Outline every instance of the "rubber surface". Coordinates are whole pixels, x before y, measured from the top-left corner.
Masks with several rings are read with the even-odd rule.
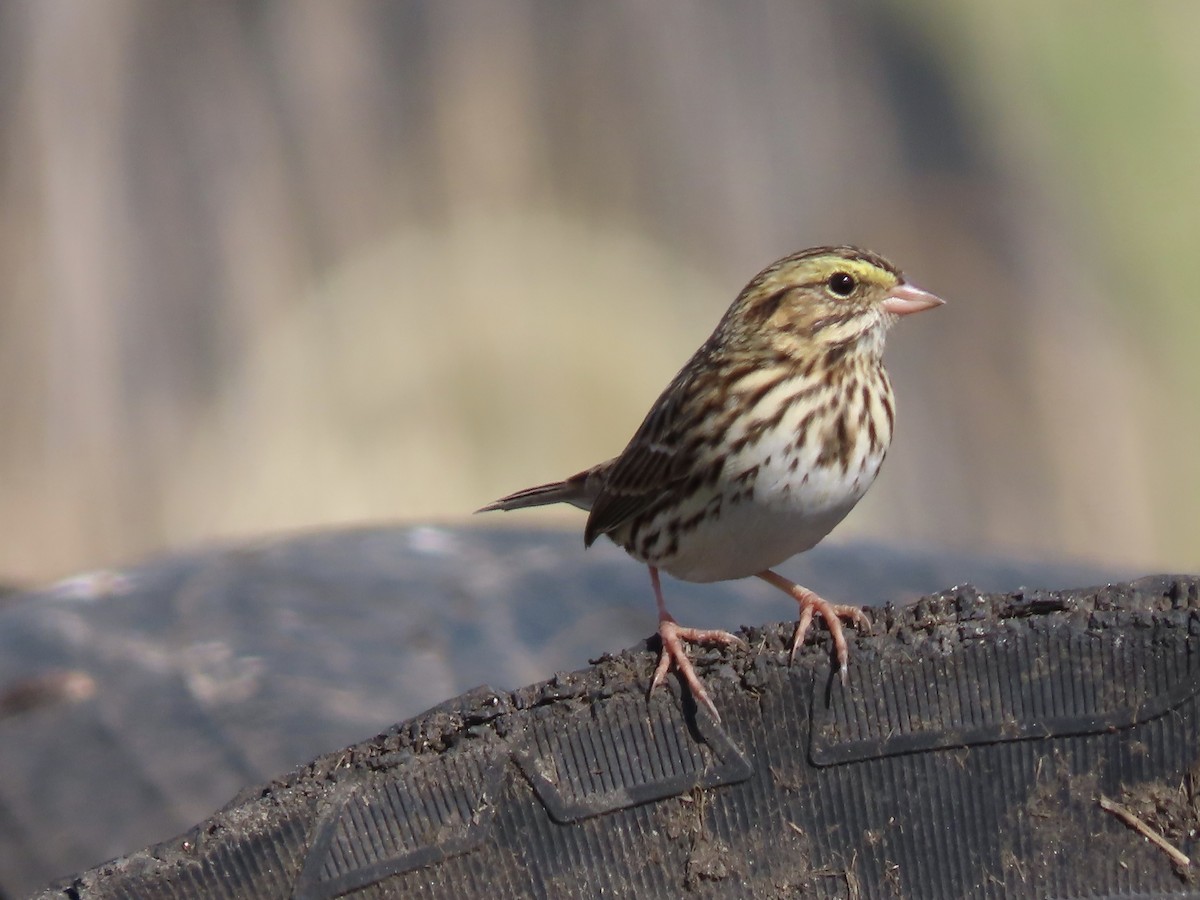
[[[1095,590],[984,595],[968,587],[876,612],[874,634],[851,638],[851,676],[846,686],[831,673],[825,632],[787,666],[788,625],[748,630],[746,649],[696,651],[695,658],[723,717],[718,725],[672,687],[644,697],[655,655],[646,649],[607,656],[589,669],[509,693],[482,688],[241,796],[218,814],[180,837],[68,879],[42,896],[79,898],[240,897],[791,897],[1003,897],[1200,896],[1193,873],[1099,804],[1106,797],[1183,854],[1200,851],[1196,797],[1200,718],[1200,582],[1194,577],[1158,577]]]
[[[181,833],[228,802],[238,791],[353,743],[485,682],[508,690],[582,667],[601,651],[635,645],[654,632],[654,603],[645,568],[605,541],[585,551],[578,531],[492,527],[377,526],[301,533],[191,549],[120,570],[85,573],[41,589],[0,596],[0,899],[26,896],[55,880]],[[1093,566],[1032,564],[865,544],[830,543],[789,562],[782,572],[838,602],[902,604],[965,579],[999,592],[1022,585],[1069,586],[1117,580],[1126,576]],[[687,625],[735,629],[739,624],[781,620],[794,614],[795,602],[756,579],[699,586],[663,579],[669,608]]]

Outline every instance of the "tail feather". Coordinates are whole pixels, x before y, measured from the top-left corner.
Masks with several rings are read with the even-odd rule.
[[[494,502],[481,508],[475,512],[501,510],[505,511],[561,503],[567,503],[586,511],[591,509],[598,486],[594,476],[602,467],[599,466],[579,473],[565,480],[527,488],[501,498]]]

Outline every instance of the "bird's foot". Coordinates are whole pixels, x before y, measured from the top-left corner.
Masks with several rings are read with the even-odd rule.
[[[669,615],[660,619],[658,630],[661,646],[660,656],[650,684],[648,695],[662,682],[673,663],[687,684],[694,699],[708,710],[716,721],[720,723],[720,716],[703,683],[696,673],[684,647],[684,642],[726,646],[745,646],[744,641],[732,634],[722,630],[681,627]]]
[[[829,629],[833,642],[837,664],[843,683],[847,681],[848,665],[848,647],[841,621],[843,619],[868,633],[871,633],[871,620],[860,607],[832,604],[812,592],[798,586],[798,593],[793,593],[801,607],[801,612],[794,635],[789,655],[789,664],[793,661],[798,649],[803,643],[815,613],[819,613]]]
[[[841,620],[845,620],[869,634],[871,630],[871,621],[862,608],[856,606],[832,604],[810,590],[792,582],[768,570],[759,574],[760,578],[789,593],[800,604],[800,611],[789,654],[789,664],[793,663],[797,651],[804,641],[815,614],[819,614],[826,624],[833,640],[835,656],[843,683],[847,681],[848,665],[848,648]]]

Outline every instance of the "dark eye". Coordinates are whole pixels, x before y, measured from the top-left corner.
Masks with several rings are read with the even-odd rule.
[[[842,297],[848,297],[854,290],[856,286],[856,282],[853,276],[845,272],[837,272],[830,276],[827,283],[830,290],[835,294]]]

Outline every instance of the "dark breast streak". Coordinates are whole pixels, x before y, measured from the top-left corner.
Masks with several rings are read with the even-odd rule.
[[[837,354],[830,367],[811,372],[777,356],[748,361],[742,357],[736,364],[714,365],[696,375],[666,432],[658,436],[662,443],[673,448],[672,479],[646,497],[638,512],[609,532],[611,539],[634,556],[652,563],[672,557],[688,534],[709,518],[720,518],[722,507],[752,497],[757,470],[729,471],[727,459],[757,445],[772,430],[794,419],[788,415],[797,403],[808,408],[784,453],[796,460],[803,448],[816,441],[822,445],[815,464],[838,467],[850,480],[852,467],[882,455],[890,441],[894,414],[887,376],[879,363]],[[736,390],[739,381],[765,369],[777,370],[742,390]],[[763,401],[775,390],[780,402],[765,408]],[[797,483],[808,476],[793,465]],[[795,381],[795,389],[776,390],[789,381]],[[735,439],[730,432],[743,421]]]
[[[864,461],[885,454],[891,438],[893,417],[890,383],[880,364],[837,366],[830,370],[831,396],[811,427],[817,429],[821,445],[816,461],[817,466],[837,467],[846,475],[858,460]],[[823,427],[820,420],[827,420]]]

